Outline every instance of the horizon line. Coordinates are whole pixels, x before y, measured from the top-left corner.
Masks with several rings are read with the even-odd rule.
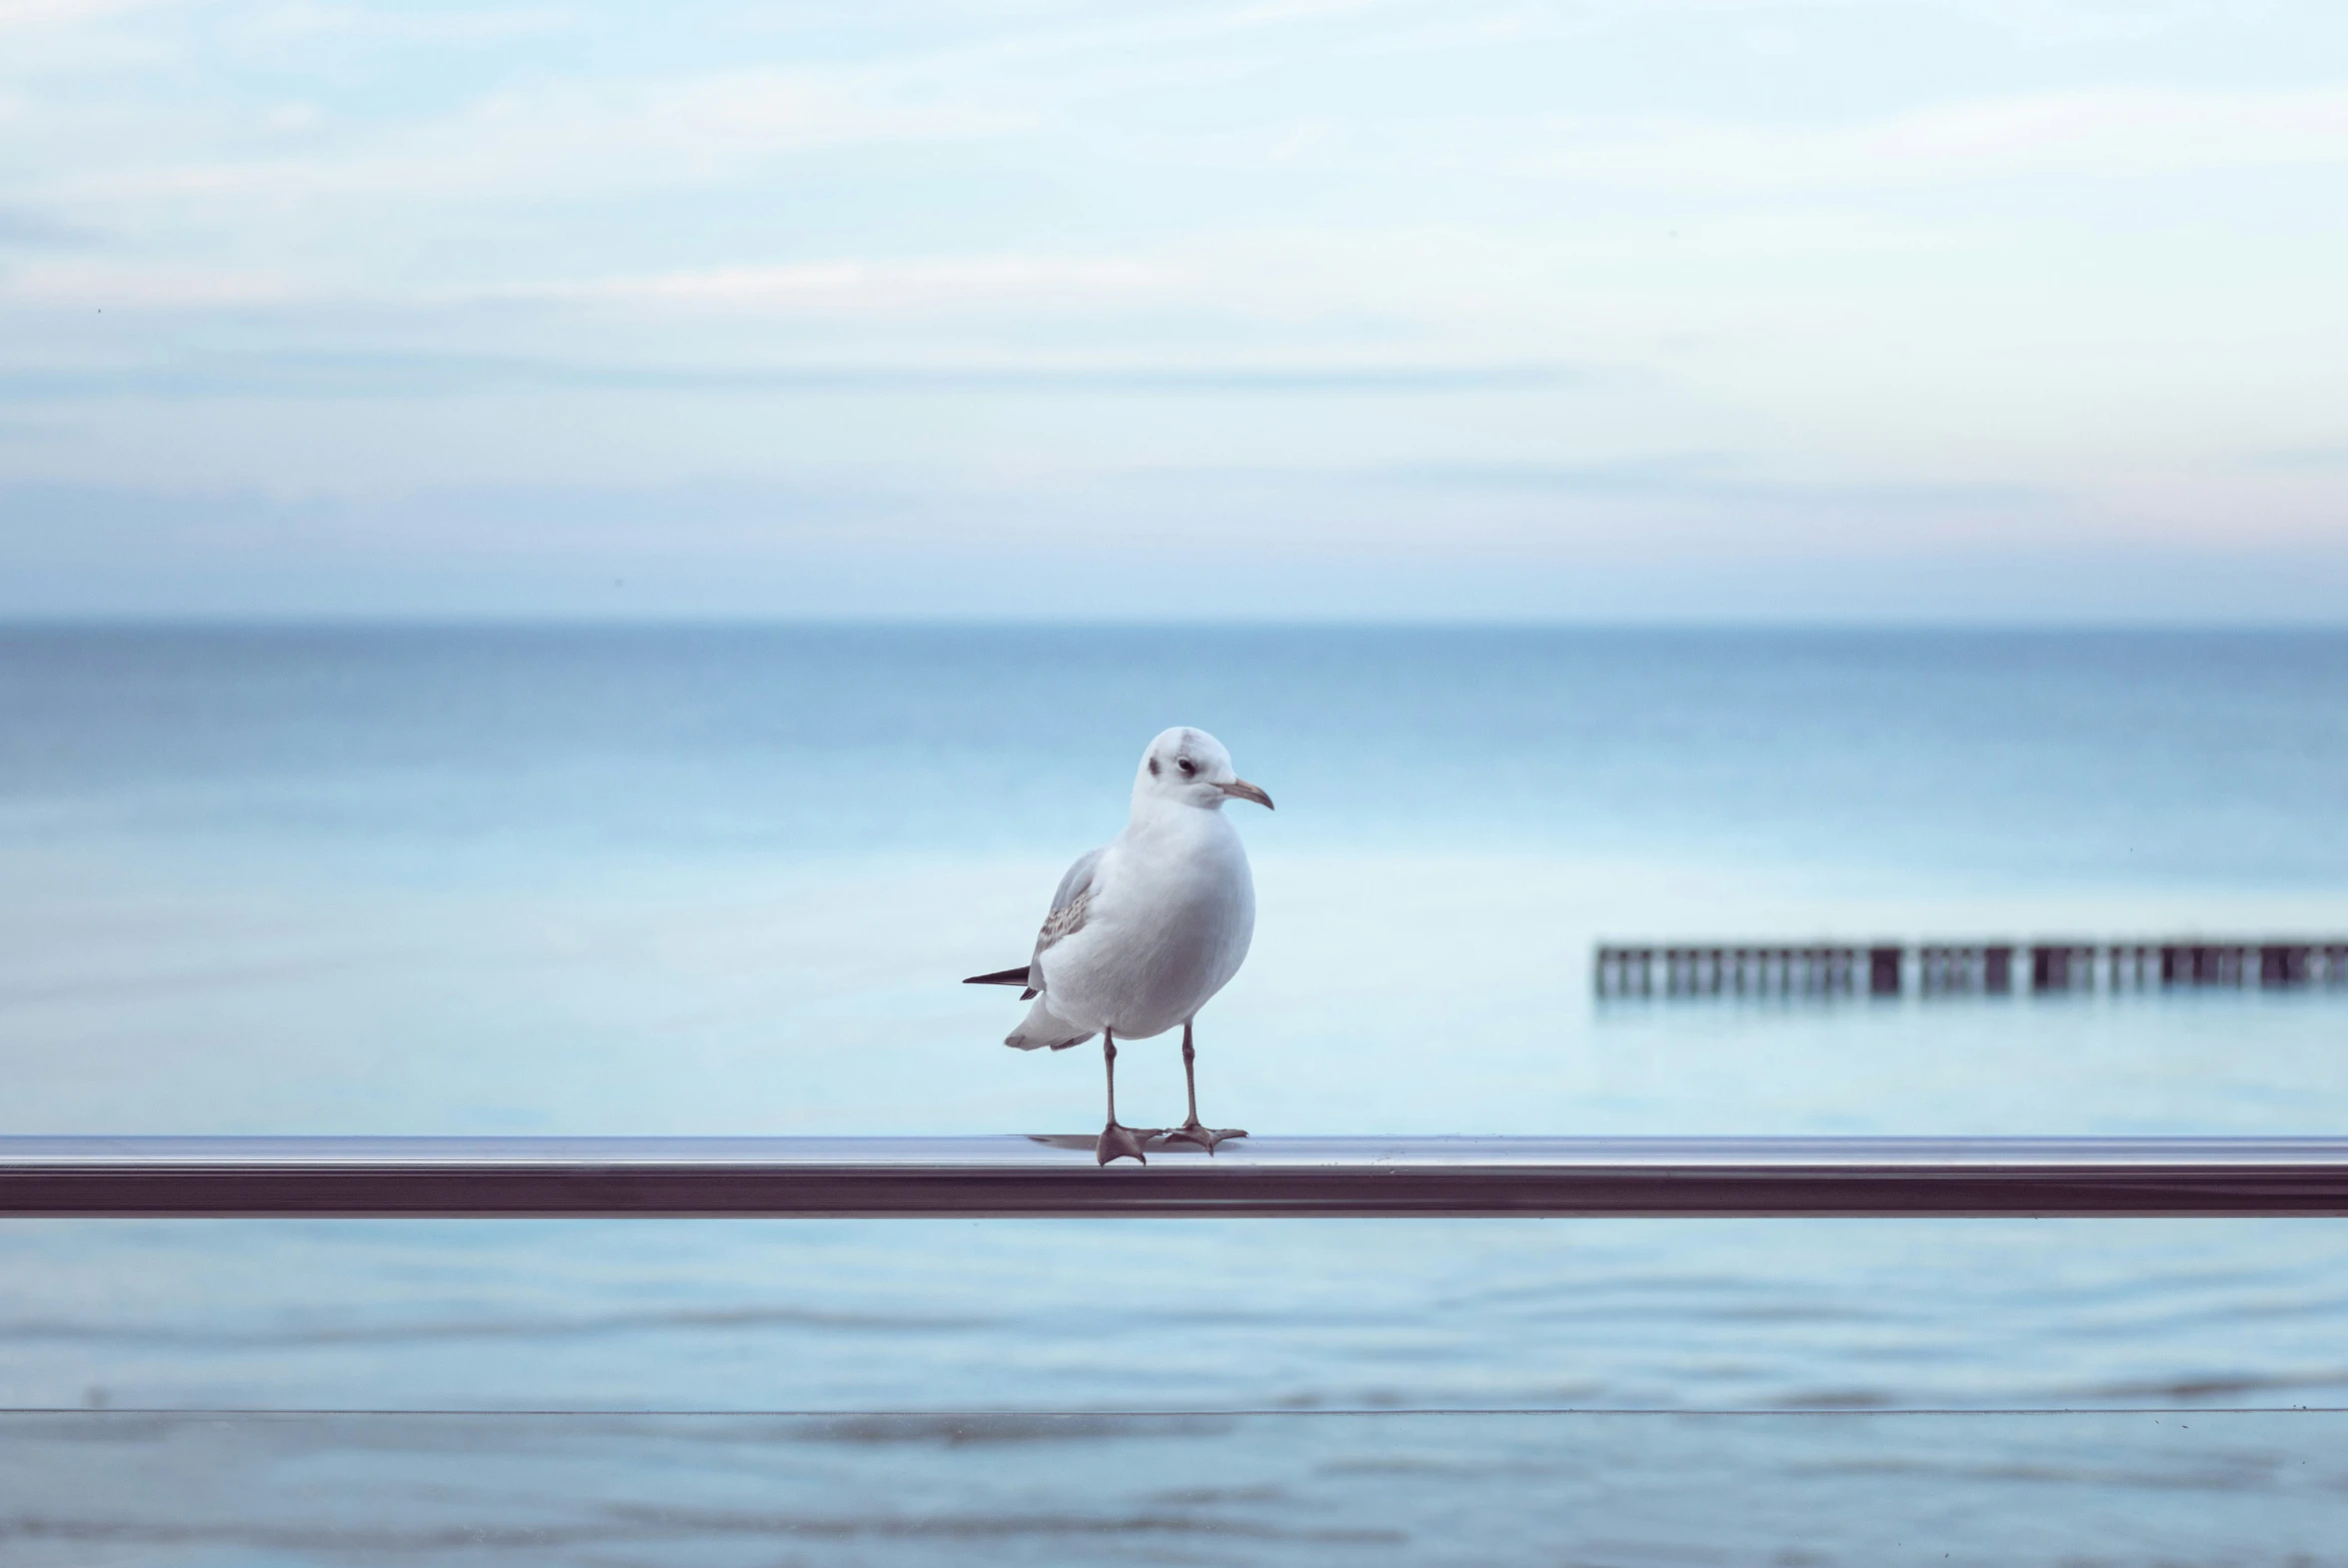
[[[811,615],[797,613],[685,612],[616,613],[518,610],[476,612],[314,611],[0,612],[0,634],[31,631],[314,631],[549,630],[616,631],[711,630],[1105,632],[1200,628],[1262,631],[1803,633],[2293,635],[2348,635],[2348,614],[2335,619],[2281,617],[2216,619],[2108,616],[1833,617],[1589,616],[1194,615],[1177,617],[889,614]]]

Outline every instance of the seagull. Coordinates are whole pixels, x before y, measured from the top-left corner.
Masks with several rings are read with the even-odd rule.
[[[1273,807],[1267,792],[1236,776],[1225,747],[1201,730],[1177,726],[1152,741],[1136,774],[1129,823],[1114,839],[1079,858],[1062,878],[1028,964],[968,978],[964,983],[1020,985],[1032,1009],[1005,1043],[1014,1048],[1063,1050],[1102,1034],[1108,1083],[1108,1122],[1095,1147],[1100,1165],[1126,1155],[1145,1164],[1144,1139],[1160,1136],[1197,1144],[1210,1154],[1222,1140],[1246,1136],[1242,1129],[1207,1129],[1196,1109],[1192,1025],[1195,1014],[1238,970],[1250,945],[1254,908],[1251,875],[1239,836],[1220,808],[1233,797]],[[1117,1120],[1115,1097],[1116,1042],[1160,1035],[1180,1023],[1189,1109],[1183,1126],[1171,1132],[1126,1127]]]

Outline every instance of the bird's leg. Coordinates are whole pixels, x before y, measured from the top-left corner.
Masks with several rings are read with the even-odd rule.
[[[1129,1155],[1145,1165],[1147,1161],[1143,1148],[1143,1138],[1158,1136],[1157,1129],[1141,1131],[1123,1126],[1117,1119],[1115,1101],[1115,1063],[1118,1055],[1112,1028],[1103,1030],[1108,1097],[1108,1122],[1097,1143],[1097,1162],[1105,1166],[1115,1158]]]
[[[1248,1136],[1244,1129],[1210,1129],[1201,1124],[1196,1113],[1194,1071],[1194,1051],[1191,1022],[1185,1021],[1183,1034],[1182,1051],[1188,1102],[1186,1120],[1181,1127],[1166,1134],[1166,1141],[1187,1141],[1199,1145],[1211,1155],[1219,1141]]]

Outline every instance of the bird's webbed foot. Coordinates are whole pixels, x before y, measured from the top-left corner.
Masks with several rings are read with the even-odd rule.
[[[1107,1125],[1097,1141],[1096,1152],[1098,1163],[1105,1166],[1116,1158],[1129,1156],[1146,1165],[1145,1142],[1162,1136],[1161,1129],[1141,1129],[1131,1128],[1112,1120]]]
[[[1211,1156],[1219,1142],[1248,1136],[1244,1129],[1216,1129],[1203,1126],[1193,1117],[1181,1126],[1162,1135],[1165,1142],[1190,1142],[1202,1148]]]

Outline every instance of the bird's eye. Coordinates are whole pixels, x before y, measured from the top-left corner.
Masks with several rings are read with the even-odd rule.
[[[1195,774],[1195,765],[1190,760],[1182,759],[1177,762],[1178,768],[1186,778]]]

